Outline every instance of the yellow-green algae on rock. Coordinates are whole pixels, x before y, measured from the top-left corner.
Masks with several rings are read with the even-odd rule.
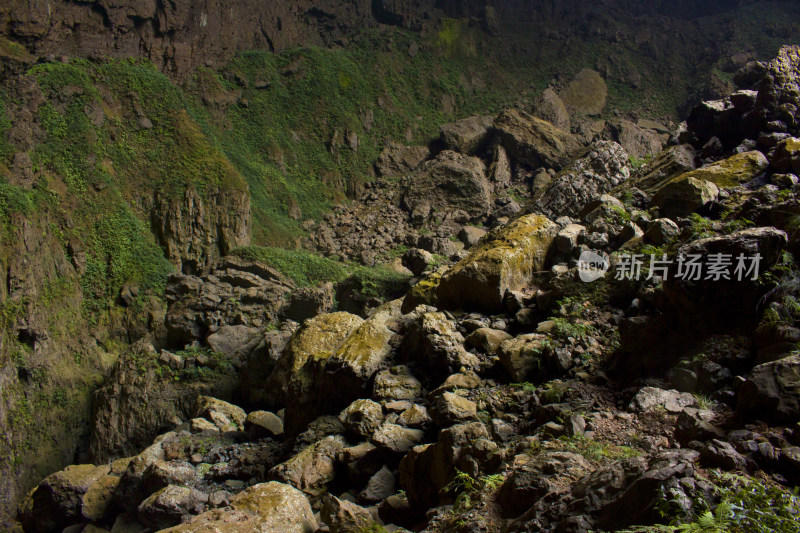
[[[310,359],[326,359],[332,356],[339,348],[348,336],[364,323],[364,319],[344,311],[319,315],[306,321],[291,339],[277,364],[275,369],[266,382],[264,391],[271,403],[284,403],[289,390],[295,382],[304,381],[302,369]]]
[[[528,286],[535,272],[543,270],[557,226],[543,215],[532,214],[521,217],[489,235],[484,242],[444,274],[437,289],[438,305],[447,308],[472,308],[490,312],[501,311],[503,298],[506,290],[516,291]]]
[[[729,158],[696,170],[691,171],[674,178],[673,182],[692,178],[709,181],[722,188],[732,188],[747,182],[753,179],[766,170],[769,165],[767,158],[760,151],[751,151],[735,155]]]
[[[304,365],[289,377],[287,398],[292,400],[286,404],[286,431],[291,434],[300,430],[320,412],[333,412],[341,409],[364,393],[371,377],[378,371],[391,350],[390,341],[395,334],[391,327],[396,317],[400,316],[400,299],[382,306],[370,317],[352,330],[334,353],[323,356],[319,354],[309,357]]]
[[[426,305],[435,306],[436,302],[436,292],[441,281],[443,272],[437,271],[424,278],[411,288],[404,298],[401,310],[403,314],[408,314],[421,305]]]
[[[311,533],[317,530],[318,525],[306,496],[300,491],[288,485],[272,481],[252,486],[232,498],[228,509],[215,509],[199,515],[189,522],[163,531],[173,533]]]

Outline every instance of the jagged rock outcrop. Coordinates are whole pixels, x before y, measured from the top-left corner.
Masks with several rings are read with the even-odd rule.
[[[122,355],[107,379],[107,384],[95,391],[90,448],[90,453],[93,460],[101,462],[111,458],[130,456],[147,445],[158,434],[185,421],[195,417],[198,396],[206,395],[224,398],[233,398],[237,392],[238,383],[236,371],[230,362],[221,358],[212,358],[201,352],[190,356],[171,354],[173,358],[167,358],[165,352],[159,355],[147,339],[143,339]]]
[[[629,155],[622,146],[614,142],[599,141],[592,145],[586,155],[572,164],[554,177],[542,191],[535,196],[533,210],[551,218],[562,216],[575,216],[593,200],[624,182],[630,177],[630,168]]]
[[[169,306],[165,319],[166,341],[171,347],[180,348],[195,341],[204,340],[228,324],[237,324],[258,328],[264,328],[278,316],[294,286],[284,275],[264,263],[242,259],[236,256],[227,256],[210,272],[199,277],[185,274],[172,274],[168,280],[166,295]]]
[[[199,274],[209,265],[235,248],[250,244],[250,198],[246,191],[231,189],[202,195],[192,188],[188,188],[181,197],[165,197],[156,192],[150,212],[151,228],[159,243],[163,248],[166,256],[179,272],[187,274]]]

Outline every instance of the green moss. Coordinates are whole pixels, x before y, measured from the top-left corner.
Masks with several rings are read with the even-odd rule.
[[[5,94],[0,90],[0,165],[12,155],[14,151],[14,148],[8,139],[8,132],[11,127],[11,122],[7,112],[7,106]]]
[[[28,62],[32,61],[33,58],[29,52],[20,44],[0,36],[0,57],[4,57],[16,60]]]
[[[590,439],[583,437],[561,437],[553,444],[560,450],[579,454],[592,461],[602,461],[604,460],[617,461],[642,455],[642,452],[631,447],[615,445],[607,442]]]
[[[30,191],[25,190],[21,187],[8,183],[5,178],[0,177],[0,224],[4,225],[9,222],[9,218],[12,213],[18,213],[27,214],[31,212],[34,206],[33,197]]]
[[[294,281],[296,285],[302,287],[315,286],[328,281],[337,282],[346,278],[352,268],[344,263],[331,260],[310,252],[301,250],[289,250],[280,248],[251,246],[234,250],[231,253],[244,259],[264,262],[275,268]]]
[[[720,187],[731,188],[738,186],[753,179],[766,170],[768,163],[765,157],[759,152],[747,152],[741,154],[737,154],[729,158],[699,169],[678,176],[671,182],[675,182],[691,178],[709,181]]]
[[[304,250],[288,250],[280,248],[252,246],[233,250],[231,254],[250,260],[262,261],[275,268],[288,277],[299,287],[316,286],[324,282],[345,283],[353,290],[367,297],[380,297],[396,294],[404,288],[409,277],[382,266],[369,267],[332,260]]]

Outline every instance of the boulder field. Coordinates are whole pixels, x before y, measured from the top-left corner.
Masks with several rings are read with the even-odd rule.
[[[729,531],[796,531],[797,499],[788,489],[800,483],[800,286],[798,280],[798,165],[800,50],[786,46],[774,61],[754,66],[761,80],[721,101],[700,103],[648,163],[635,166],[628,152],[641,149],[641,140],[600,129],[595,138],[581,139],[526,111],[507,109],[494,118],[474,117],[442,127],[442,150],[391,144],[375,165],[380,176],[360,201],[326,216],[307,244],[368,263],[381,250],[404,243],[393,265],[412,279],[401,298],[368,297],[358,308],[342,310],[328,287],[298,288],[271,267],[256,260],[225,256],[209,274],[174,274],[168,281],[169,302],[162,328],[148,333],[124,355],[96,396],[92,448],[95,464],[73,465],[44,479],[23,501],[17,514],[25,532],[366,532],[665,531],[677,524],[710,524]],[[585,279],[587,252],[598,258],[593,279]]]

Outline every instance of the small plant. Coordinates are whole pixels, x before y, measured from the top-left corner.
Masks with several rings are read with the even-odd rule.
[[[569,320],[564,318],[554,318],[552,319],[555,323],[551,331],[552,336],[559,339],[564,339],[573,338],[577,340],[584,340],[589,337],[596,334],[597,330],[593,326],[586,324]]]
[[[653,155],[648,155],[642,158],[634,156],[629,156],[629,160],[632,170],[638,170],[649,163],[653,159]]]
[[[487,475],[476,478],[469,474],[456,469],[456,474],[453,480],[441,490],[442,492],[455,494],[456,498],[454,507],[459,510],[466,510],[471,509],[474,499],[482,493],[490,492],[498,488],[504,482],[504,478],[501,474]]]
[[[640,456],[642,452],[630,447],[611,444],[607,442],[599,441],[580,436],[582,437],[561,437],[555,442],[555,446],[560,450],[579,454],[592,461],[610,460],[615,461]]]
[[[709,237],[713,235],[712,226],[712,222],[696,213],[692,213],[689,217],[690,221],[690,228],[691,240],[695,240]]]
[[[698,408],[704,410],[708,410],[713,409],[716,404],[716,402],[709,397],[705,395],[701,394],[693,394],[694,397],[697,404]]]
[[[681,533],[729,533],[734,517],[734,515],[731,504],[727,502],[723,502],[713,511],[707,511],[698,517],[697,521],[679,526],[673,531]]]
[[[666,531],[682,533],[745,533],[766,531],[780,533],[800,533],[800,500],[797,489],[790,491],[767,478],[757,478],[711,470],[708,481],[712,484],[716,505],[702,497],[693,498],[691,515],[686,516],[682,506],[669,502],[665,495],[658,506],[662,509],[662,517],[673,520]]]

